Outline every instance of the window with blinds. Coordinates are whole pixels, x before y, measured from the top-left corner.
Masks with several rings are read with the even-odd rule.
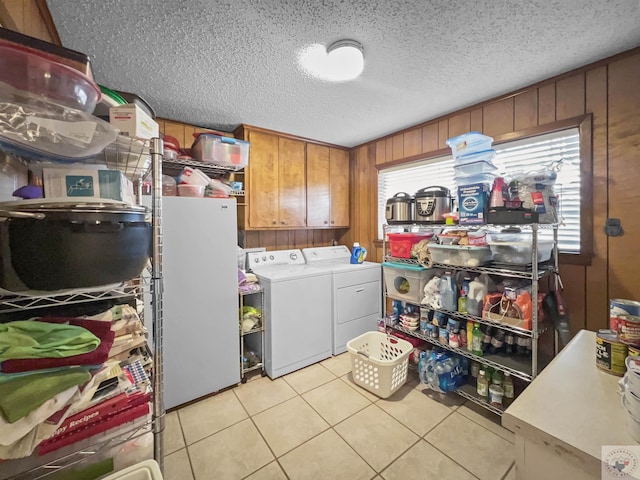
[[[493,146],[498,154],[495,163],[501,175],[507,179],[515,173],[539,170],[559,161],[560,167],[555,187],[556,193],[559,197],[559,207],[561,222],[558,232],[559,250],[565,253],[580,253],[580,212],[581,172],[578,128],[570,129]],[[413,195],[420,189],[432,185],[444,186],[450,189],[455,198],[457,192],[454,177],[454,162],[451,156],[431,159],[405,166],[381,170],[378,179],[378,210],[379,238],[382,238],[382,226],[385,222],[385,214],[386,200],[399,192],[405,192]],[[544,231],[540,234],[552,236],[552,231]]]

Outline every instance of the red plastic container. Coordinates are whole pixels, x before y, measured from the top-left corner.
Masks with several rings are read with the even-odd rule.
[[[388,233],[387,235],[389,239],[390,247],[390,253],[392,257],[403,258],[411,258],[411,247],[422,240],[432,238],[434,234],[431,232],[426,232],[424,233]]]

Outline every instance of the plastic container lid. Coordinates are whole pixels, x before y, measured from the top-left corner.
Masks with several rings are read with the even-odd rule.
[[[58,104],[87,112],[93,112],[96,105],[101,99],[101,92],[97,85],[85,75],[72,68],[31,52],[29,49],[0,43],[0,81],[17,89],[48,98]]]

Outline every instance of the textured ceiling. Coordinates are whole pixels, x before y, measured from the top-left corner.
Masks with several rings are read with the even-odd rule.
[[[640,2],[636,0],[431,0],[386,1],[380,0],[132,0],[47,0],[64,46],[92,55],[96,81],[112,88],[138,93],[153,105],[159,116],[198,125],[230,131],[241,122],[345,146],[353,146],[640,45]],[[341,38],[352,38],[364,44],[366,69],[358,80],[337,84],[324,83],[303,74],[296,64],[297,51],[314,43],[328,45]]]

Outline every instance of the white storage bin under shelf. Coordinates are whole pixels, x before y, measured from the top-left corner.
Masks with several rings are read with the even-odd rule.
[[[434,271],[417,266],[391,263],[387,262],[383,264],[383,268],[385,284],[387,293],[393,298],[406,301],[412,304],[419,305],[422,298],[424,288],[429,279],[435,275]]]

